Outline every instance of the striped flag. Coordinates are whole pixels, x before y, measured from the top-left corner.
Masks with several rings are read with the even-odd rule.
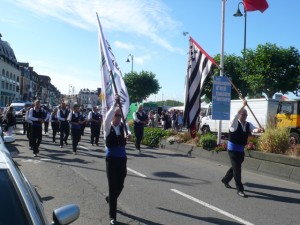
[[[111,48],[108,42],[105,38],[103,33],[101,24],[97,13],[96,13],[98,21],[99,27],[99,49],[101,56],[101,86],[102,112],[104,117],[109,108],[113,105],[115,93],[120,95],[120,99],[122,104],[122,109],[125,119],[129,111],[129,97],[125,83],[122,76],[122,73],[118,65]],[[118,93],[116,91],[113,87],[113,83],[111,73],[112,73],[114,78]]]
[[[192,37],[190,37],[189,46],[189,52],[187,69],[187,73],[185,85],[185,95],[184,118],[184,123],[190,131],[191,136],[194,138],[196,135],[196,121],[201,109],[201,96],[206,84],[210,77],[212,73],[215,66],[217,65],[213,58],[208,55]]]

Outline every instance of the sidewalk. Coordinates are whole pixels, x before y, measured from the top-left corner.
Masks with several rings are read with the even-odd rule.
[[[256,151],[251,151],[246,153],[245,160],[243,164],[243,168],[250,171],[267,175],[286,180],[293,182],[300,183],[300,157],[291,157],[283,155],[278,154],[264,153]],[[187,155],[187,157],[197,157],[219,162],[224,165],[230,165],[229,157],[226,151],[217,152],[213,150],[211,151],[205,150],[199,147],[194,146],[185,144],[177,144],[179,143],[169,144],[166,140],[162,140],[160,148],[164,148],[173,151],[183,153]]]

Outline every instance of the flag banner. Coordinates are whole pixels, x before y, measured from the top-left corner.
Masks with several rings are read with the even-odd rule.
[[[122,73],[118,65],[114,55],[110,46],[107,40],[105,39],[102,28],[99,18],[97,13],[97,17],[99,26],[99,48],[101,60],[101,86],[102,112],[104,117],[109,108],[113,105],[115,93],[116,94],[119,94],[122,106],[122,109],[125,120],[129,111],[129,98],[126,85],[123,79]],[[113,87],[113,83],[111,74],[112,72],[117,89],[117,93]]]
[[[184,116],[184,124],[190,131],[190,133],[193,138],[196,136],[196,121],[201,109],[201,96],[206,84],[208,81],[216,65],[217,65],[213,58],[208,55],[192,37],[190,37],[188,59],[187,72],[185,84],[185,93]]]
[[[247,12],[248,11],[254,11],[258,10],[262,13],[268,8],[268,4],[266,0],[243,0],[244,6]]]

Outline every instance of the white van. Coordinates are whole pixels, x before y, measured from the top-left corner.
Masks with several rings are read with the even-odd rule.
[[[18,123],[22,123],[23,121],[23,115],[22,110],[27,107],[32,105],[32,103],[30,102],[14,102],[9,105],[14,107],[14,113],[16,118],[16,122]]]

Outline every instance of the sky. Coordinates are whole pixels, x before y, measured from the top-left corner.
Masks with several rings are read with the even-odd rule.
[[[50,76],[52,85],[55,85],[62,94],[77,93],[82,89],[96,90],[100,85],[100,74],[98,30],[96,12],[98,13],[104,33],[110,45],[123,74],[131,72],[132,64],[134,72],[149,71],[155,74],[161,88],[158,94],[150,96],[147,100],[157,101],[168,100],[184,101],[184,85],[186,72],[189,35],[212,57],[221,53],[222,0],[57,0],[0,0],[0,31],[3,41],[7,41],[13,49],[19,62],[28,62],[38,74]],[[271,43],[284,48],[293,46],[300,50],[300,12],[300,0],[267,0],[269,5],[268,9],[262,13],[259,11],[247,12],[246,47],[254,50],[260,44]],[[244,45],[244,17],[233,17],[240,0],[227,0],[225,5],[224,38],[224,48],[225,54],[241,55]],[[133,55],[133,64],[126,62],[128,55]],[[182,32],[189,32],[185,37]]]

